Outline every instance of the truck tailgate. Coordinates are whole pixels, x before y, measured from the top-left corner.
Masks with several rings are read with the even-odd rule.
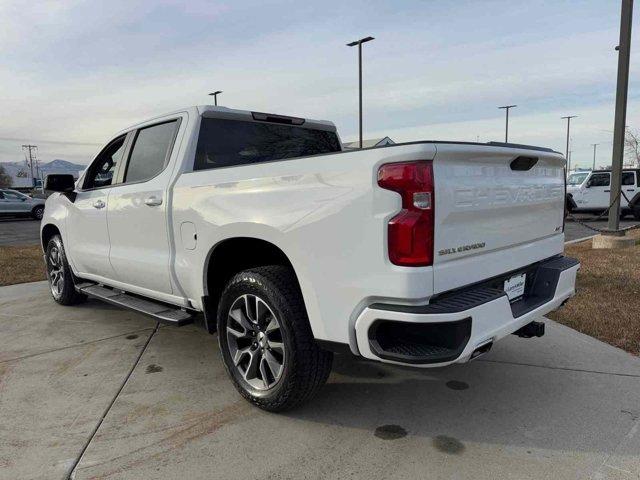
[[[496,146],[460,144],[439,144],[433,164],[435,185],[434,252],[434,293],[439,293],[507,272],[562,252],[563,247],[564,185],[564,158],[555,152]]]

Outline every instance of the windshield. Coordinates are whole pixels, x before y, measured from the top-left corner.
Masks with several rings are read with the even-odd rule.
[[[569,176],[567,180],[567,185],[573,185],[573,186],[582,184],[589,174],[591,172],[584,172],[582,173],[576,173],[569,175]]]

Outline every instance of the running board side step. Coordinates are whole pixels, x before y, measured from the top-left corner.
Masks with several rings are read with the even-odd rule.
[[[161,322],[176,326],[182,326],[188,324],[193,323],[194,315],[178,307],[169,305],[149,299],[139,297],[117,290],[116,290],[92,283],[84,282],[76,285],[76,290],[90,297],[94,298],[150,316]]]

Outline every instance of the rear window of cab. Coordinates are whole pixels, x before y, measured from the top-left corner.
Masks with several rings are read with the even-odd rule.
[[[200,170],[258,163],[341,151],[341,147],[336,133],[331,131],[281,124],[211,118],[202,118],[195,159],[194,170]]]

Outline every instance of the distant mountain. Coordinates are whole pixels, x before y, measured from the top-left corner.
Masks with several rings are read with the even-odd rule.
[[[43,170],[67,170],[80,171],[85,169],[87,165],[77,164],[61,159],[55,159],[49,162],[43,162],[39,163],[39,168]],[[4,162],[0,163],[5,169],[13,167],[19,169],[23,169],[27,167],[25,161],[18,161],[16,162]]]
[[[77,164],[64,160],[60,159],[56,159],[49,162],[40,164],[40,168],[45,169],[58,169],[73,170],[77,171],[86,169],[86,165]]]
[[[54,161],[39,163],[38,167],[42,175],[45,176],[48,174],[71,174],[77,178],[79,174],[86,168],[86,165],[77,164],[61,159],[55,159]],[[16,162],[4,162],[0,163],[6,172],[12,179],[12,186],[17,188],[20,187],[27,187],[32,185],[31,174],[30,170],[24,161]],[[41,178],[35,170],[34,164],[34,177]]]

